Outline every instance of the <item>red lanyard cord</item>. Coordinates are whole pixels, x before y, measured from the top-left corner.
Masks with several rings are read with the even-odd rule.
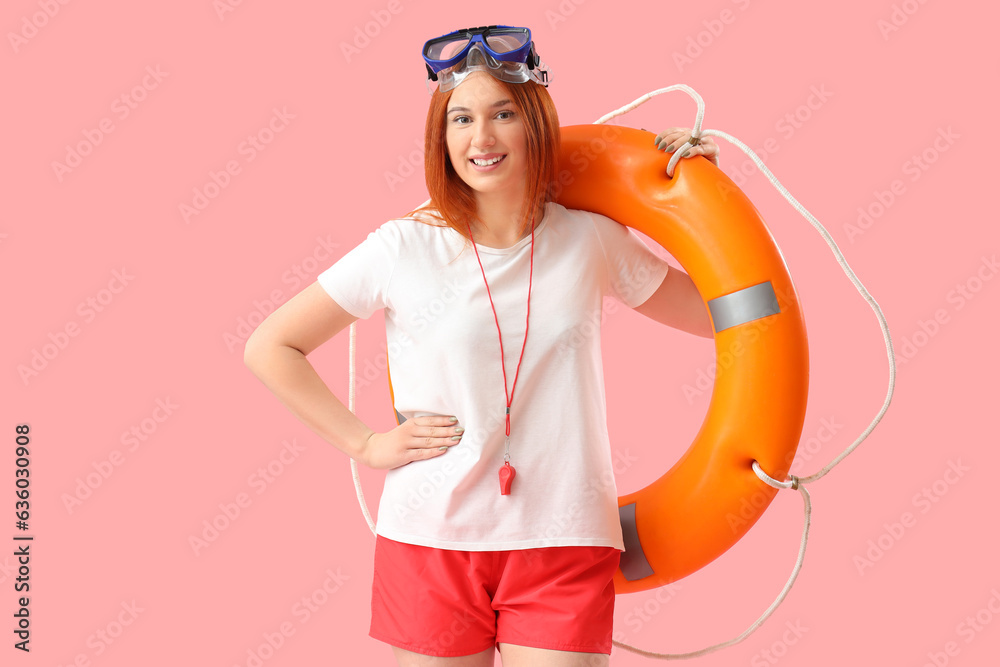
[[[522,359],[528,331],[530,312],[530,300],[533,271],[534,215],[531,224],[531,242],[528,296],[526,318],[525,333],[520,354],[515,373],[514,381],[509,396],[507,392],[507,381],[505,369],[502,336],[497,315],[484,269],[476,245],[472,236],[471,226],[468,221],[470,240],[473,240],[473,246],[481,269],[497,328],[501,354],[501,366],[503,374],[506,404],[505,419],[505,435],[509,437],[510,433],[510,409]]]

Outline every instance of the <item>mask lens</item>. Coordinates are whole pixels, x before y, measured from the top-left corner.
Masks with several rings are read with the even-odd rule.
[[[470,43],[470,36],[460,36],[441,40],[428,45],[425,55],[434,60],[448,60],[458,54]]]
[[[522,47],[527,43],[528,39],[527,32],[522,30],[516,31],[509,31],[491,30],[486,40],[488,47],[498,53],[508,53]]]

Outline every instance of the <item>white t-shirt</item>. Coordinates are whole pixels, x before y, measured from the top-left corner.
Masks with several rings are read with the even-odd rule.
[[[345,311],[363,319],[384,307],[388,360],[396,410],[405,418],[430,415],[455,415],[466,430],[461,441],[443,455],[388,470],[378,511],[377,534],[396,541],[439,548],[474,551],[563,546],[608,546],[624,550],[607,424],[600,332],[603,296],[609,295],[632,307],[642,304],[660,285],[669,267],[633,231],[609,218],[549,202],[541,221],[536,221],[529,329],[511,408],[510,463],[517,470],[510,495],[500,494],[498,471],[503,464],[506,403],[497,328],[476,254],[457,231],[407,218],[387,221],[317,278],[322,287]],[[477,245],[502,334],[508,393],[513,384],[525,331],[531,234],[507,249]]]

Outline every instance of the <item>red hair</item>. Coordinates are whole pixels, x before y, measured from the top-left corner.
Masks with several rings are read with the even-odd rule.
[[[530,215],[537,207],[551,201],[556,178],[560,143],[559,121],[555,106],[546,88],[535,82],[513,83],[494,79],[510,96],[525,126],[527,150],[526,168],[528,176],[520,215],[522,219],[519,235],[523,235],[529,228],[531,221]],[[477,205],[474,192],[456,173],[449,159],[446,135],[447,106],[454,89],[444,93],[439,90],[434,91],[428,112],[425,129],[425,176],[430,202],[410,212],[407,217],[428,209],[436,209],[430,215],[452,228],[469,240],[467,225],[477,216]]]

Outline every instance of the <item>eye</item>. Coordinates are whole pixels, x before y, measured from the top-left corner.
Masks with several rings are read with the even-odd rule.
[[[512,119],[516,113],[512,110],[501,110],[496,116],[502,120]]]
[[[459,115],[452,118],[452,122],[458,124],[466,124],[470,120],[468,116],[463,115]]]

